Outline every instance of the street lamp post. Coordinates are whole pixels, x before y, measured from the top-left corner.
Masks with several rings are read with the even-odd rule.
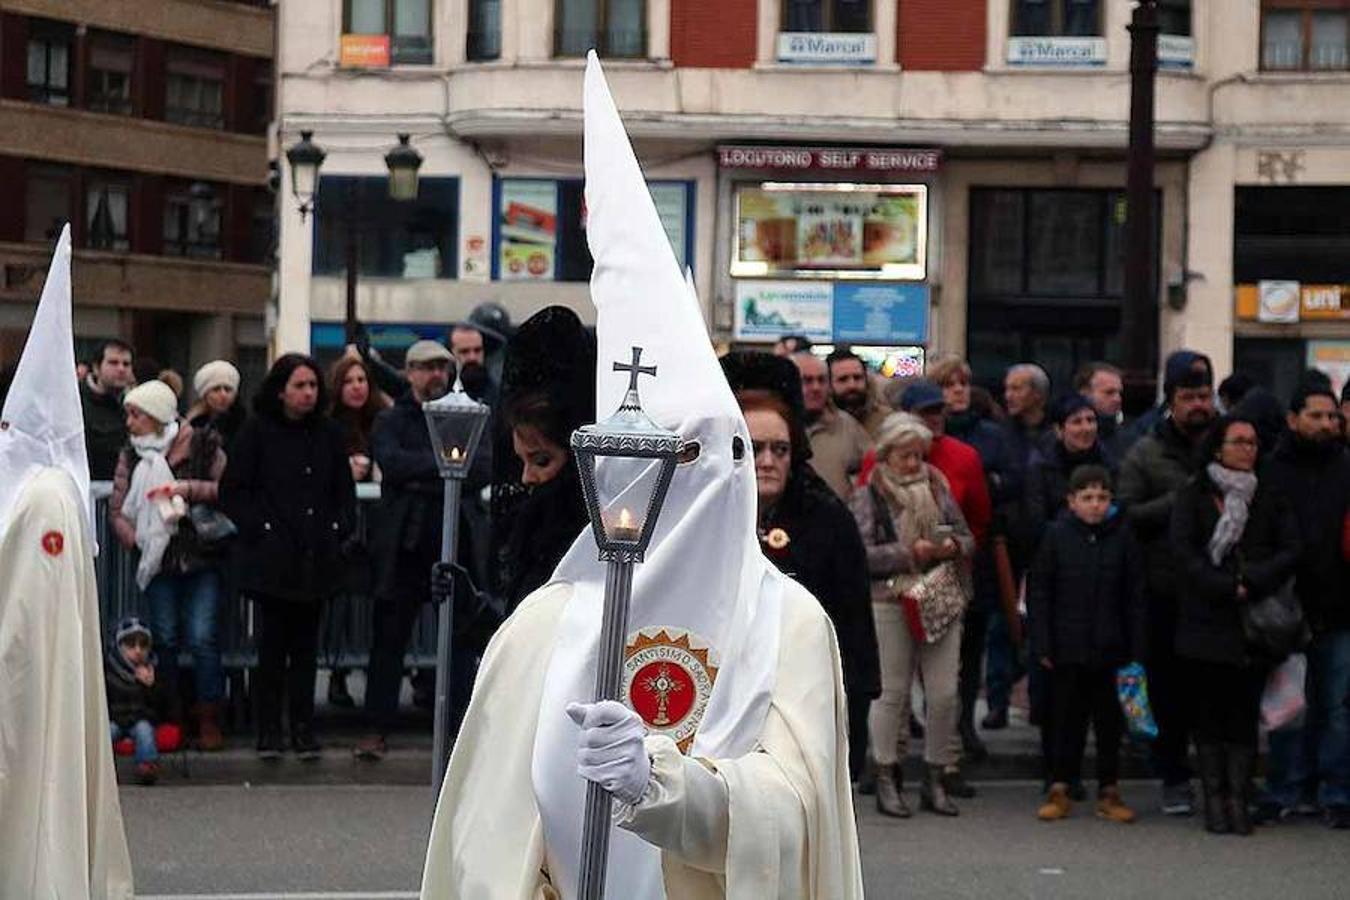
[[[1155,144],[1154,140],[1155,84],[1159,27],[1156,0],[1138,0],[1128,27],[1131,43],[1130,69],[1131,81],[1127,176],[1125,294],[1122,315],[1122,359],[1127,369],[1138,379],[1149,382],[1153,372],[1156,337],[1157,267],[1154,262],[1155,229],[1154,222],[1154,184]]]
[[[356,306],[359,260],[359,229],[355,181],[348,185],[342,217],[345,234],[344,252],[346,275],[344,326],[346,343],[351,344],[357,341],[359,329]],[[314,206],[319,184],[319,171],[327,153],[313,141],[313,131],[303,129],[300,140],[289,148],[285,154],[291,168],[293,193],[298,202],[302,223]],[[385,155],[384,159],[388,172],[389,198],[402,202],[415,200],[418,193],[418,174],[423,157],[410,145],[410,134],[398,133],[398,144]]]
[[[457,524],[462,482],[470,470],[490,415],[490,408],[466,395],[458,378],[452,390],[439,399],[425,402],[422,407],[427,423],[438,468],[444,484],[441,560],[443,564],[454,563],[457,555]],[[439,791],[449,756],[449,680],[454,599],[453,595],[440,608],[438,618],[436,685],[434,724],[432,785],[434,791]]]
[[[579,471],[585,502],[601,561],[608,562],[594,700],[620,700],[621,673],[634,564],[643,561],[675,469],[682,442],[679,436],[654,424],[641,408],[637,383],[640,375],[656,376],[656,367],[640,366],[641,348],[633,347],[631,364],[614,362],[614,370],[629,373],[629,387],[618,410],[603,422],[582,427],[573,433],[571,443]],[[602,900],[611,823],[611,794],[594,782],[588,782],[584,813],[578,893],[579,900]]]

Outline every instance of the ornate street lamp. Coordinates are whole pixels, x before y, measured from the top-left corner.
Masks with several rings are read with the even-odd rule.
[[[398,145],[388,152],[384,157],[389,173],[389,196],[395,201],[407,201],[416,200],[418,193],[418,171],[423,161],[423,156],[410,145],[410,135],[401,132],[398,136]]]
[[[468,396],[457,377],[454,387],[440,399],[424,402],[422,407],[427,423],[438,468],[444,484],[441,560],[443,564],[454,564],[457,554],[457,530],[462,481],[469,473],[491,412],[488,406]],[[434,710],[433,791],[439,791],[449,756],[449,679],[454,596],[440,608],[438,619],[436,697]]]
[[[640,375],[657,375],[657,368],[640,366],[641,348],[633,347],[631,364],[614,363],[614,371],[629,372],[629,387],[618,410],[603,422],[585,426],[572,433],[571,444],[579,470],[585,503],[601,559],[608,563],[594,700],[620,700],[621,675],[634,563],[641,562],[653,534],[683,445],[680,436],[656,425],[642,410],[637,383]],[[596,783],[588,781],[585,805],[578,896],[581,900],[602,899],[611,822],[611,795]]]
[[[318,145],[312,141],[313,130],[301,130],[301,139],[286,151],[286,156],[291,169],[291,179],[293,194],[300,203],[299,210],[302,222],[313,207],[313,200],[317,190],[319,169],[326,157],[326,152]]]

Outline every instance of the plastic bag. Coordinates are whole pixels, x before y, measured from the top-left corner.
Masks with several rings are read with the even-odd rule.
[[[1307,660],[1303,653],[1295,653],[1287,657],[1285,661],[1271,671],[1262,694],[1260,710],[1262,728],[1269,732],[1301,727],[1306,709],[1306,692]]]
[[[1158,729],[1152,713],[1149,699],[1147,679],[1144,668],[1139,662],[1133,662],[1118,669],[1116,675],[1117,693],[1130,735],[1139,739],[1152,740],[1158,737]]]

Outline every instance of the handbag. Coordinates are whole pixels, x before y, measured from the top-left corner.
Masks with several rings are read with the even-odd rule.
[[[1245,640],[1250,649],[1273,660],[1281,661],[1306,645],[1312,635],[1294,589],[1294,579],[1290,578],[1274,592],[1258,599],[1240,604],[1240,618]]]
[[[1306,698],[1307,660],[1303,653],[1293,653],[1282,663],[1271,671],[1265,683],[1260,706],[1260,719],[1262,728],[1268,732],[1299,728],[1304,721],[1307,703]]]
[[[943,637],[955,621],[961,617],[967,604],[966,592],[956,561],[947,560],[925,572],[916,583],[903,591],[899,597],[903,615],[914,640],[919,643],[935,643]]]
[[[231,519],[218,509],[202,504],[196,504],[189,507],[188,518],[199,541],[206,545],[217,545],[237,535],[238,529]]]

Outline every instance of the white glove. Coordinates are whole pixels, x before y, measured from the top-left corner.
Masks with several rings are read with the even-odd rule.
[[[608,791],[622,803],[635,806],[644,794],[651,776],[651,762],[644,744],[646,732],[642,719],[625,705],[614,701],[603,701],[595,703],[570,703],[566,709],[568,716],[581,728],[577,754],[578,772],[583,778],[595,782]]]

